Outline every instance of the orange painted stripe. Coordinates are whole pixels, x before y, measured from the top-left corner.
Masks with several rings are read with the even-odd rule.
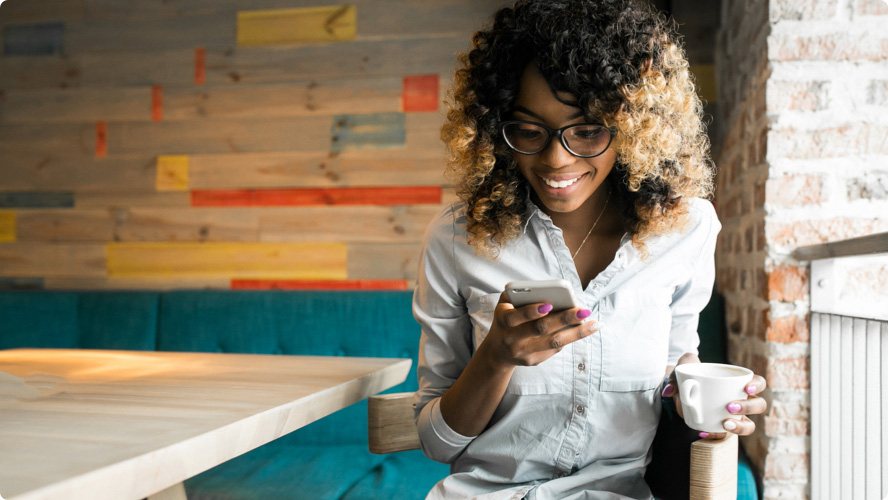
[[[328,205],[391,205],[440,204],[442,199],[442,188],[438,186],[418,186],[414,187],[387,187],[353,188],[265,190],[195,190],[191,192],[191,205],[203,207],[216,206],[305,206]]]
[[[202,47],[195,49],[194,76],[194,83],[198,85],[203,85],[206,81],[205,59],[206,57],[206,49]]]
[[[414,76],[408,76],[403,78],[402,102],[402,108],[404,112],[425,112],[438,110],[439,90],[439,75],[416,75]]]
[[[102,158],[107,156],[107,124],[103,121],[98,121],[95,125],[95,157]]]
[[[159,122],[163,120],[163,89],[161,85],[154,85],[152,88],[152,121]]]
[[[259,280],[237,279],[231,281],[231,289],[246,290],[270,290],[274,289],[287,290],[408,290],[409,286],[407,280],[287,280]]]

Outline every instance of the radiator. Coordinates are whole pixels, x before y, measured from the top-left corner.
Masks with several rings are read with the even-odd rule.
[[[811,500],[878,500],[888,498],[888,321],[858,318],[826,313],[812,312],[811,320]]]

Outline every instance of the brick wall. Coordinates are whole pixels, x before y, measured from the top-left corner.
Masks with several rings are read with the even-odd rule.
[[[723,0],[716,59],[720,109],[714,143],[719,172],[716,199],[724,227],[717,250],[718,288],[726,297],[730,360],[767,377],[769,412],[755,421],[760,431],[742,442],[763,477],[766,499],[809,497],[809,278],[806,264],[795,261],[789,256],[796,247],[888,231],[888,29],[888,4],[882,0],[752,0],[745,2]]]

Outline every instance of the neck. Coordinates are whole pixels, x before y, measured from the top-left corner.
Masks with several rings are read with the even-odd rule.
[[[551,212],[543,207],[543,211],[549,215],[555,225],[567,233],[581,233],[585,236],[593,223],[602,213],[605,208],[609,188],[606,184],[602,184],[588,200],[576,210],[569,212]],[[610,200],[607,204],[608,212],[614,201],[612,195]],[[603,216],[598,227],[602,227],[604,221],[607,217]]]

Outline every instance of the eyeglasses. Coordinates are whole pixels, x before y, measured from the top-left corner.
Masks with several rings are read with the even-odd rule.
[[[595,124],[576,124],[557,129],[552,129],[538,123],[525,121],[507,121],[500,124],[501,133],[507,144],[512,150],[521,154],[530,155],[538,154],[547,148],[553,137],[557,137],[568,152],[575,156],[585,158],[595,157],[605,152],[609,146],[616,132],[615,129]]]

